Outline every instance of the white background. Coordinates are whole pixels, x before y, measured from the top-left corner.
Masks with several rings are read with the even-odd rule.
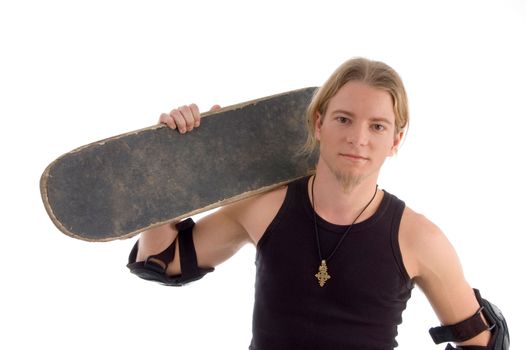
[[[254,248],[248,247],[203,280],[186,288],[174,289],[144,282],[130,275],[124,265],[134,240],[100,243],[78,241],[61,234],[47,217],[39,195],[39,177],[46,166],[58,156],[86,143],[155,124],[160,113],[193,101],[206,110],[216,102],[223,106],[307,86],[320,85],[341,62],[356,55],[386,61],[402,75],[409,94],[412,119],[409,134],[398,156],[387,162],[379,185],[405,200],[410,207],[427,215],[445,231],[461,258],[468,281],[502,309],[508,319],[514,349],[525,349],[526,343],[521,336],[524,326],[524,218],[524,156],[526,71],[525,64],[526,10],[525,1],[296,1],[84,1],[2,1],[0,5],[1,226],[0,349],[106,349],[111,348],[246,349],[250,341],[254,275]],[[433,344],[426,331],[439,323],[420,291],[416,288],[406,310],[398,339],[401,349],[444,349]]]

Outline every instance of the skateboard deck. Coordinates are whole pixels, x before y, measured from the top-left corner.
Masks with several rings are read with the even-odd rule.
[[[217,111],[203,114],[200,127],[186,134],[158,125],[120,135],[83,146],[63,155],[51,163],[42,174],[40,182],[41,195],[48,214],[59,230],[74,238],[90,241],[106,241],[131,237],[147,229],[172,221],[181,219],[276,188],[305,175],[314,168],[315,156],[299,156],[298,151],[306,139],[305,111],[316,88],[305,88],[224,108]]]

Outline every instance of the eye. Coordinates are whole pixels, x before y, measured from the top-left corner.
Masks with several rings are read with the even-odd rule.
[[[373,124],[372,127],[375,131],[383,131],[385,130],[385,126],[381,124]]]
[[[349,118],[348,118],[344,116],[338,116],[335,118],[338,123],[342,124],[346,124],[350,121]]]

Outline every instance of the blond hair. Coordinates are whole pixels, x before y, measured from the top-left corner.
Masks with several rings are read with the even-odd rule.
[[[303,148],[303,153],[311,154],[318,148],[318,142],[315,137],[315,123],[319,112],[323,121],[329,101],[339,90],[344,85],[350,81],[359,81],[367,84],[371,86],[388,92],[392,98],[395,117],[395,132],[397,133],[403,130],[408,126],[409,120],[408,101],[405,89],[402,81],[397,72],[385,63],[362,58],[353,58],[343,63],[316,92],[306,112],[306,117],[308,132],[308,138]]]

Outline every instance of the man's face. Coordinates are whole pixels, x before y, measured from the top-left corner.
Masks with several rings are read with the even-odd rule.
[[[326,166],[339,181],[345,189],[360,183],[371,175],[377,177],[385,158],[394,154],[404,132],[395,133],[395,117],[392,99],[388,92],[373,87],[361,82],[352,81],[345,84],[329,102],[326,112],[324,116],[318,115],[316,123],[315,135],[320,144],[320,166]]]

